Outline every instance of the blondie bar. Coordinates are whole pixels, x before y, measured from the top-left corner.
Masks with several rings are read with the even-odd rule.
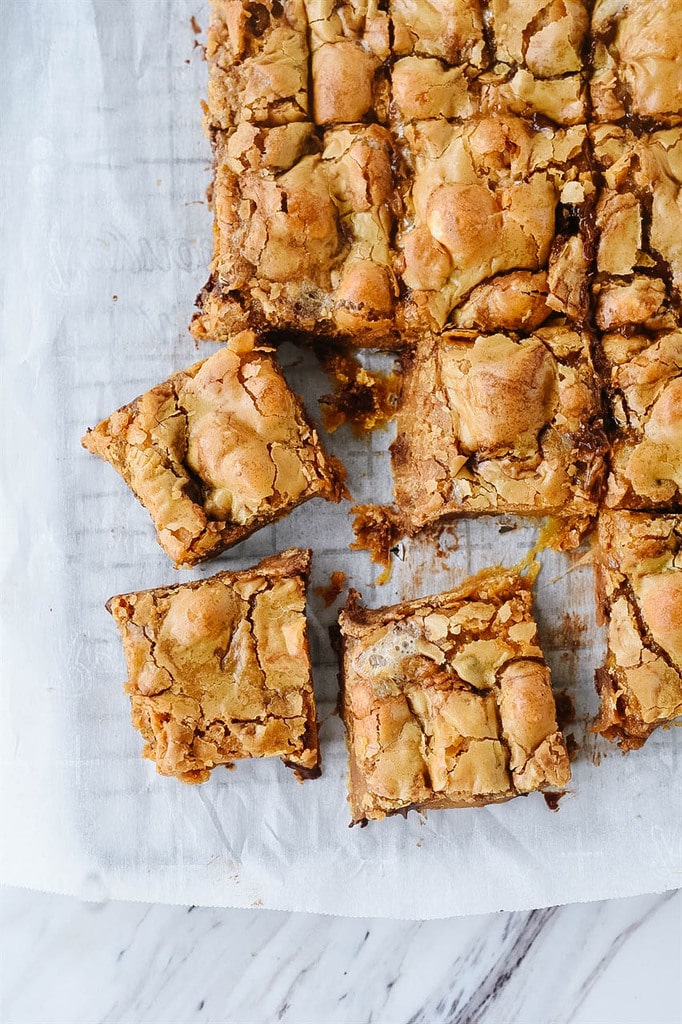
[[[539,326],[554,309],[580,322],[588,314],[588,256],[583,222],[595,196],[587,149],[587,131],[584,126],[558,130],[537,127],[515,116],[471,118],[460,124],[439,119],[412,123],[404,131],[413,173],[404,188],[404,214],[397,240],[400,279],[406,291],[403,312],[406,330],[421,334],[426,329],[437,331],[449,324],[464,328],[526,330]],[[477,291],[485,283],[492,286]]]
[[[607,333],[601,339],[602,353],[607,369],[607,390],[613,424],[609,475],[605,503],[610,508],[682,510],[682,330],[647,335],[643,333]]]
[[[682,124],[682,7],[678,0],[596,0],[592,17],[591,31],[593,42],[593,73],[591,81],[592,108],[595,120],[606,122],[627,121],[661,124]]]
[[[412,809],[463,807],[499,802],[541,788],[566,786],[571,774],[563,737],[558,729],[549,672],[540,649],[533,617],[530,580],[510,570],[493,570],[475,576],[450,592],[375,610],[361,608],[353,591],[340,617],[342,676],[342,709],[350,758],[349,797],[354,823]]]
[[[250,757],[279,757],[302,778],[320,774],[315,700],[312,682],[305,611],[306,591],[311,552],[292,548],[242,572],[222,572],[203,580],[112,597],[107,605],[120,631],[128,669],[126,691],[131,697],[133,724],[145,739],[143,755],[156,763],[158,772],[191,784],[206,781],[214,767]]]
[[[325,453],[314,427],[307,421],[301,403],[290,390],[277,365],[271,349],[258,344],[253,332],[242,332],[207,359],[171,377],[110,416],[82,438],[84,447],[113,465],[151,515],[161,546],[178,566],[190,566],[215,555],[316,495],[337,502],[345,495],[344,472],[339,462]]]
[[[596,514],[606,468],[606,440],[602,426],[599,386],[593,370],[586,336],[565,327],[547,327],[517,339],[503,333],[473,337],[452,332],[423,343],[408,363],[397,419],[398,429],[392,452],[396,504],[404,516],[407,532],[415,532],[425,525],[449,517],[501,513],[584,519]]]
[[[682,517],[618,511],[601,513],[595,556],[597,576],[597,602],[601,617],[608,625],[608,647],[606,665],[595,674],[601,705],[595,729],[627,750],[640,747],[655,728],[682,715]]]
[[[596,261],[593,288],[596,324],[601,330],[608,331],[640,325],[652,331],[679,326],[682,309],[682,208],[679,197],[682,186],[682,127],[638,134],[617,125],[595,125],[591,129],[595,162],[602,180],[595,211]]]

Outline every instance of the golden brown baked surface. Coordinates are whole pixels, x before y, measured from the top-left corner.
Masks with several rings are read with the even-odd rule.
[[[610,469],[605,504],[612,508],[635,509],[639,508],[675,510],[682,509],[682,331],[677,330],[652,335],[608,333],[602,337],[602,351],[608,370],[608,395],[615,428],[611,441]]]
[[[597,125],[591,129],[595,163],[601,173],[601,186],[596,207],[596,256],[593,289],[596,325],[600,330],[609,331],[636,325],[658,330],[679,325],[682,306],[682,206],[679,201],[682,184],[682,127],[636,135],[628,129],[612,125]]]
[[[386,0],[213,0],[207,47],[209,86],[205,122],[216,155],[214,259],[192,328],[195,337],[221,340],[242,327],[320,330],[361,344],[396,347],[446,325],[483,330],[531,330],[556,310],[581,324],[588,314],[588,277],[595,271],[596,325],[608,331],[633,322],[670,326],[671,305],[679,312],[681,278],[679,263],[682,96],[682,11],[678,0]],[[594,168],[605,176],[597,216],[598,260],[593,268]]]
[[[458,125],[439,119],[409,124],[404,134],[413,175],[404,195],[404,214],[397,240],[401,281],[408,290],[403,309],[406,328],[418,333],[426,328],[437,331],[449,324],[480,329],[533,329],[554,310],[579,320],[587,315],[587,255],[579,221],[595,192],[587,160],[587,133],[584,126],[560,130],[540,129],[516,116],[472,117]],[[491,281],[492,308],[479,301],[477,312],[472,289]],[[567,225],[559,236],[556,230],[569,207],[578,227]],[[459,307],[469,297],[462,311]]]
[[[595,729],[627,750],[640,747],[655,728],[682,715],[682,517],[617,511],[601,513],[596,550],[597,596],[602,618],[608,623],[608,648],[606,666],[595,674],[601,705]]]
[[[242,572],[222,572],[200,581],[116,596],[106,604],[120,631],[128,669],[126,692],[130,693],[133,723],[146,740],[143,755],[156,763],[158,772],[192,784],[207,781],[212,768],[244,758],[278,756],[302,777],[316,773],[319,762],[315,701],[311,675],[305,609],[306,589],[311,552],[292,548]]]
[[[213,0],[207,44],[209,84],[205,123],[215,153],[215,246],[210,279],[199,298],[200,311],[191,327],[196,338],[221,341],[244,327],[317,331],[365,345],[396,347],[446,323],[481,328],[533,329],[555,310],[579,320],[586,316],[588,255],[584,229],[594,192],[587,151],[588,6],[580,0],[449,0],[448,4],[426,0],[264,0]],[[487,294],[469,294],[480,285],[489,288]]]
[[[82,438],[83,447],[111,463],[151,514],[161,546],[177,565],[191,565],[216,554],[309,499],[318,495],[337,502],[345,494],[342,466],[325,453],[315,429],[306,420],[301,403],[291,391],[274,361],[271,349],[257,344],[255,334],[244,331],[207,359],[173,376],[110,416]]]
[[[677,0],[596,0],[592,18],[592,36],[594,43],[591,94],[594,120],[613,122],[625,119],[663,124],[682,124],[682,8]]]
[[[453,591],[378,610],[361,609],[353,592],[340,616],[342,668],[342,708],[350,757],[349,798],[354,823],[413,808],[438,808],[476,806],[505,800],[537,789],[568,784],[570,767],[562,735],[558,729],[549,672],[538,642],[529,581],[510,570],[492,570],[470,579]]]
[[[398,416],[398,433],[392,448],[396,503],[410,532],[448,516],[511,513],[581,518],[595,515],[606,469],[606,441],[602,426],[599,390],[585,336],[564,327],[547,327],[517,339],[505,334],[483,335],[474,338],[453,332],[419,346],[405,376]]]

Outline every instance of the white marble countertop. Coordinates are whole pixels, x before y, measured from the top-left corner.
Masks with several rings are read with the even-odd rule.
[[[0,888],[0,1020],[5,1024],[219,1024],[418,1024],[678,1024],[682,1019],[682,892],[524,912],[422,922],[346,919],[319,915],[122,903],[83,903],[68,897]]]

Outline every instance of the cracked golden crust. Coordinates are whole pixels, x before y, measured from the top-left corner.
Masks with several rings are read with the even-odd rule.
[[[280,125],[309,119],[308,77],[309,55],[306,34],[306,16],[303,0],[266,0],[260,3],[243,3],[239,0],[211,0],[206,52],[209,70],[206,126],[208,130],[225,129],[240,122],[268,125]]]
[[[637,135],[627,129],[611,125],[598,125],[591,129],[595,160],[601,171],[602,183],[596,207],[596,262],[593,288],[596,324],[602,330],[609,331],[635,325],[658,331],[679,325],[682,308],[682,208],[679,197],[682,186],[682,128],[676,128]]]
[[[394,308],[397,292],[390,242],[399,205],[393,166],[396,159],[390,134],[378,125],[340,126],[325,132],[321,141],[308,125],[298,124],[270,130],[243,124],[233,133],[216,137],[215,217],[211,291],[204,295],[201,316],[193,323],[195,336],[222,340],[230,330],[249,325],[356,335],[377,344],[395,344]]]
[[[626,750],[639,748],[657,726],[670,722],[682,714],[682,517],[618,511],[601,513],[595,553],[598,605],[602,619],[608,623],[608,644],[606,665],[596,673],[596,683],[601,703],[599,715],[594,728]]]
[[[343,714],[350,757],[349,798],[354,823],[408,809],[475,806],[502,801],[537,789],[566,785],[570,777],[568,757],[557,723],[549,672],[538,644],[529,581],[511,571],[492,570],[472,578],[453,591],[373,611],[358,607],[358,595],[352,593],[339,619],[342,643]]]
[[[604,334],[601,344],[604,358],[609,369],[608,388],[612,417],[616,427],[611,443],[610,469],[605,504],[610,508],[682,510],[682,331],[678,330],[651,337],[640,334],[623,335],[615,333]]]
[[[406,529],[413,533],[427,524],[451,516],[509,513],[581,518],[596,515],[605,469],[606,441],[602,427],[599,389],[584,335],[564,327],[543,328],[517,340],[501,333],[474,338],[453,332],[422,344],[404,376],[396,439],[392,447],[396,503],[404,515]]]
[[[677,0],[649,0],[637,3],[630,0],[595,0],[591,29],[594,42],[591,94],[594,120],[613,123],[626,118],[661,124],[680,124],[682,120],[682,9]]]
[[[254,333],[243,332],[209,358],[169,378],[100,423],[81,440],[85,448],[112,464],[151,515],[160,545],[177,565],[192,565],[219,552],[316,495],[337,502],[345,493],[342,467],[325,453],[315,429],[307,421],[300,401],[292,394],[273,358],[271,349],[257,345]]]
[[[159,773],[190,783],[206,782],[213,768],[242,758],[278,756],[302,776],[314,773],[319,763],[316,712],[311,673],[305,613],[306,588],[311,556],[310,550],[291,549],[243,572],[222,572],[204,580],[113,597],[107,604],[121,635],[128,671],[126,692],[130,694],[133,724],[146,739],[143,755],[156,763]]]
[[[514,116],[472,117],[460,125],[436,119],[411,124],[404,130],[414,174],[405,188],[404,213],[397,242],[400,254],[399,275],[408,290],[403,312],[406,328],[440,330],[457,319],[457,307],[484,281],[497,286],[497,328],[514,329],[521,318],[538,323],[539,306],[535,287],[526,290],[520,280],[507,281],[503,275],[512,272],[551,272],[543,279],[544,307],[581,319],[586,315],[588,259],[580,226],[557,235],[556,226],[570,206],[571,216],[580,221],[595,192],[587,157],[587,133],[584,126],[560,130],[540,129]],[[553,288],[552,267],[560,260],[562,288]]]
[[[483,106],[490,112],[510,112],[529,117],[540,114],[558,124],[571,125],[586,121],[586,70],[583,55],[589,24],[588,5],[580,0],[491,0],[488,6],[490,22],[495,42],[493,73],[483,85]]]
[[[463,1],[391,0],[385,11],[378,0],[265,0],[214,0],[208,38],[209,92],[205,121],[216,155],[214,261],[191,328],[196,339],[224,340],[232,332],[249,327],[319,331],[376,347],[395,347],[413,340],[424,329],[438,329],[477,284],[499,282],[500,298],[495,294],[496,327],[535,326],[541,310],[557,310],[579,321],[587,314],[585,276],[589,260],[579,227],[593,189],[584,149],[584,70],[581,57],[588,18],[582,0],[491,0],[487,5]],[[417,206],[401,218],[403,197],[410,207],[413,192],[427,189],[433,176],[451,188],[430,199],[431,206],[445,205],[457,227],[454,250],[428,231],[433,218]],[[545,272],[546,306],[532,293],[498,278],[505,271]],[[422,136],[435,133],[437,148],[448,133],[454,136],[450,153],[433,153]],[[479,233],[483,251],[475,252],[462,236]],[[515,153],[505,179],[499,156]],[[548,128],[547,120],[572,128],[562,132]],[[399,220],[404,244],[393,244]],[[492,237],[499,235],[500,253],[492,253]]]

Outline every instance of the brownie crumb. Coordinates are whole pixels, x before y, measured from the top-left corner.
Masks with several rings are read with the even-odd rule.
[[[315,588],[315,593],[322,597],[325,607],[330,607],[340,595],[346,583],[346,574],[342,571],[338,570],[331,573],[330,582],[327,586],[320,586]]]
[[[566,733],[564,737],[565,743],[569,758],[569,761],[574,761],[580,749],[580,745],[576,739],[574,733]]]
[[[562,792],[549,792],[543,793],[544,800],[548,808],[553,812],[559,812],[559,801],[568,794],[564,791]]]
[[[387,506],[369,505],[356,505],[350,510],[354,517],[353,528],[356,539],[350,546],[351,550],[368,550],[373,563],[387,567],[390,563],[391,552],[402,536],[403,532],[397,511]]]
[[[322,367],[332,381],[333,393],[319,398],[325,430],[332,433],[345,423],[349,423],[354,434],[358,436],[376,429],[383,429],[396,413],[399,376],[394,372],[388,374],[367,370],[354,356],[336,351],[329,352],[318,349],[317,356]]]

